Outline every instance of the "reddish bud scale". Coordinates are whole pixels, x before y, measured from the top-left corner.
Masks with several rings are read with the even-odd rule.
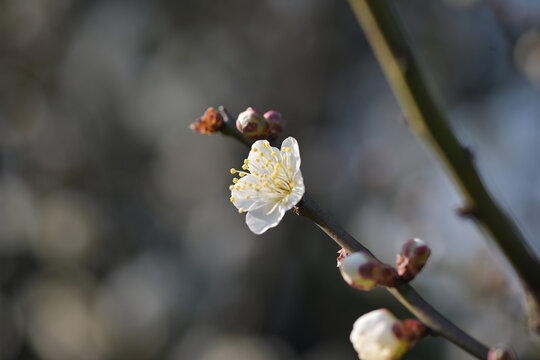
[[[218,131],[223,127],[224,121],[222,115],[217,111],[210,106],[205,112],[198,120],[190,125],[190,129],[195,132],[202,134],[208,135]]]
[[[402,324],[398,323],[394,323],[392,326],[392,331],[395,336],[399,339],[403,339],[405,338],[404,334],[402,330]]]
[[[373,276],[375,272],[375,264],[371,262],[369,263],[364,264],[360,266],[359,265],[358,272],[359,274],[364,277],[374,278]]]
[[[365,252],[358,252],[345,256],[346,251],[340,251],[340,256],[338,259],[338,264],[341,273],[345,281],[352,287],[359,290],[369,290],[377,286],[396,286],[399,280],[398,272],[389,265],[383,264]]]
[[[390,286],[393,284],[397,277],[396,271],[388,265],[384,264],[375,261],[360,266],[358,270],[361,276],[372,279],[379,285],[386,286]]]
[[[410,281],[421,271],[430,255],[431,251],[427,245],[422,241],[418,239],[409,239],[404,245],[400,254],[398,254],[396,263],[398,267],[398,272],[402,279],[406,281]]]
[[[412,348],[420,339],[427,335],[428,328],[423,324],[419,321],[412,319],[407,319],[403,321],[403,329],[406,329],[405,334],[405,338],[408,343],[408,350]]]
[[[407,341],[407,350],[409,350],[421,339],[427,334],[427,327],[419,321],[412,319],[407,319],[401,322],[393,324],[392,331],[396,338]]]

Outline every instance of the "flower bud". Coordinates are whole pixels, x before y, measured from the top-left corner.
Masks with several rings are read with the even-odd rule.
[[[206,110],[203,116],[199,118],[196,122],[190,124],[190,129],[195,132],[208,135],[218,131],[223,126],[224,122],[222,115],[217,111],[211,107]]]
[[[282,116],[279,112],[272,110],[265,112],[264,117],[267,121],[269,126],[269,136],[272,140],[276,138],[280,135],[284,128],[285,124],[285,122]]]
[[[487,360],[514,360],[517,358],[511,349],[505,346],[498,346],[490,349],[488,353]]]
[[[414,238],[407,241],[403,246],[401,252],[397,255],[397,259],[396,263],[398,267],[398,272],[402,279],[406,281],[410,281],[421,271],[428,259],[431,253],[430,248],[421,239]]]
[[[269,125],[266,119],[258,113],[252,108],[248,107],[244,112],[240,113],[237,119],[236,124],[237,129],[245,135],[252,140],[263,140],[268,138],[269,134]]]
[[[356,252],[346,256],[339,260],[340,264],[339,266],[342,277],[350,286],[359,290],[369,290],[378,285],[385,286],[392,286],[397,278],[398,276],[395,270],[388,265],[381,263],[365,252]]]
[[[411,319],[402,322],[396,318],[386,309],[378,309],[363,315],[356,320],[350,335],[350,340],[360,359],[365,360],[395,360],[400,358],[404,353],[415,345],[426,333],[427,328],[418,321]]]

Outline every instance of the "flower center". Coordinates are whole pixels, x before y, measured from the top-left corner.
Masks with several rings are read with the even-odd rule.
[[[238,174],[241,179],[250,173],[254,176],[256,180],[252,178],[246,181],[236,178],[232,179],[234,184],[230,186],[230,190],[234,189],[243,193],[246,199],[253,198],[263,198],[277,204],[285,199],[284,205],[287,205],[287,198],[290,194],[295,186],[294,177],[292,170],[290,153],[291,149],[285,146],[281,151],[271,147],[268,141],[265,141],[263,145],[266,151],[261,151],[256,148],[251,149],[255,156],[251,155],[251,159],[245,159],[242,169],[251,171],[249,172],[231,169],[231,174]],[[237,199],[231,198],[232,203]],[[274,210],[274,206],[270,212]]]

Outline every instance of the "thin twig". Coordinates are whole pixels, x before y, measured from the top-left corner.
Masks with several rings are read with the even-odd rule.
[[[495,202],[486,189],[480,178],[467,148],[461,145],[449,126],[442,112],[433,100],[421,76],[420,70],[414,59],[413,54],[401,28],[399,19],[393,6],[386,0],[349,0],[352,8],[370,43],[388,79],[414,133],[436,151],[451,176],[459,186],[466,200],[466,209],[473,209],[469,214],[488,232],[504,254],[524,284],[531,309],[530,314],[531,327],[540,333],[540,319],[534,316],[539,314],[540,302],[540,263],[514,223]]]

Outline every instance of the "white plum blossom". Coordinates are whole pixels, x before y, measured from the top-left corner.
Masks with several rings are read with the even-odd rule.
[[[350,337],[351,342],[361,360],[395,360],[400,358],[407,350],[408,343],[404,338],[399,336],[399,330],[402,326],[400,321],[396,318],[386,309],[378,309],[363,315],[355,321]]]
[[[289,137],[283,141],[281,150],[271,146],[267,140],[258,140],[252,146],[248,158],[244,160],[243,170],[248,170],[249,172],[231,169],[231,174],[238,174],[240,178],[234,178],[233,183],[230,187],[231,193],[230,201],[234,204],[240,213],[247,212],[246,222],[251,231],[257,234],[261,234],[271,227],[277,226],[287,210],[293,208],[303,197],[305,188],[300,168],[301,161],[298,144],[295,138]]]

